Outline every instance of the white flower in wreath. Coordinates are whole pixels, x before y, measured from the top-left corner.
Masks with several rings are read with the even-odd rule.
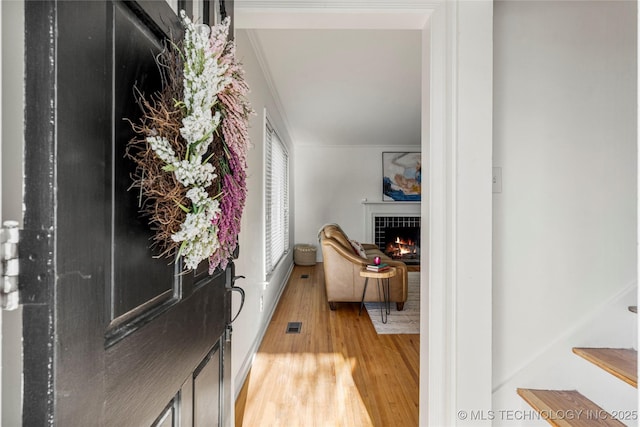
[[[172,164],[178,161],[174,151],[170,145],[169,141],[163,137],[159,137],[153,136],[151,137],[147,137],[146,140],[150,145],[150,146],[155,153],[164,163],[168,164]]]
[[[213,165],[207,162],[202,163],[199,156],[198,157],[194,157],[190,160],[182,160],[173,164],[172,167],[174,171],[176,179],[185,187],[189,187],[194,185],[205,188],[210,186],[217,175],[214,173],[215,169]]]
[[[183,242],[178,253],[184,256],[185,268],[190,269],[195,269],[201,260],[205,259],[217,250],[220,246],[218,238],[218,230],[213,224],[213,219],[220,214],[219,202],[208,197],[203,189],[191,189],[188,195],[199,201],[204,201],[204,203],[194,208],[193,212],[188,213],[184,222],[182,223],[179,231],[171,236],[175,242]]]

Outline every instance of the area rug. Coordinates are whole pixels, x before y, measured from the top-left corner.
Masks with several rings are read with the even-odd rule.
[[[408,298],[405,303],[403,311],[397,311],[395,303],[391,303],[391,308],[386,325],[382,323],[380,312],[380,303],[374,302],[367,302],[365,305],[373,324],[378,334],[420,334],[420,272],[408,272]]]

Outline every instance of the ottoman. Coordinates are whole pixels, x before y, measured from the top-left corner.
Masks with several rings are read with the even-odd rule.
[[[294,246],[294,264],[301,266],[311,266],[316,265],[316,248],[314,245],[304,244],[298,244]]]

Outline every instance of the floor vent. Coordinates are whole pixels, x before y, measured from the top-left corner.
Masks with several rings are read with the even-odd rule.
[[[296,334],[300,333],[302,323],[300,322],[289,322],[287,325],[286,333],[289,334]]]
[[[303,279],[308,279],[310,277],[309,274],[302,274],[301,277]]]

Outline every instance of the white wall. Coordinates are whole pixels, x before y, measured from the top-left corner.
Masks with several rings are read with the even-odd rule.
[[[17,220],[22,227],[23,158],[24,64],[24,2],[20,0],[1,2],[2,16],[2,129],[2,211],[1,220]],[[2,313],[2,393],[2,416],[1,425],[16,426],[21,424],[22,376],[22,308],[16,310]]]
[[[232,356],[232,372],[236,396],[240,389],[262,337],[267,327],[272,313],[292,267],[292,251],[281,261],[273,275],[266,282],[264,275],[264,210],[263,206],[264,192],[264,113],[265,107],[271,122],[284,144],[288,145],[291,175],[295,165],[292,145],[266,81],[258,59],[255,54],[246,31],[238,30],[236,34],[237,56],[244,65],[246,79],[251,89],[249,100],[257,114],[251,117],[249,133],[251,144],[248,154],[247,186],[248,193],[239,236],[240,255],[236,263],[236,275],[244,275],[246,279],[240,279],[236,284],[246,291],[246,301],[242,312],[233,325]],[[291,217],[295,212],[295,186],[291,182],[290,195]],[[290,240],[292,246],[295,239],[293,228],[293,220],[290,220]],[[235,296],[233,313],[239,308],[239,299]],[[259,302],[263,298],[263,311]]]
[[[365,208],[362,202],[365,198],[370,202],[382,200],[382,151],[421,151],[420,145],[392,146],[383,147],[362,145],[362,141],[354,141],[352,146],[325,146],[301,145],[296,147],[294,176],[296,185],[295,227],[296,243],[305,243],[318,245],[317,234],[320,228],[327,223],[338,223],[351,238],[360,241],[365,241],[367,237],[364,232]],[[316,256],[321,259],[320,247]]]
[[[494,166],[502,167],[502,193],[494,194],[493,276],[493,384],[496,391],[517,373],[527,370],[539,352],[565,336],[605,301],[627,288],[637,286],[636,261],[636,204],[637,198],[636,129],[636,4],[624,1],[580,2],[496,1],[494,12]],[[635,335],[630,323],[628,347],[635,345]],[[608,345],[606,336],[591,345]],[[554,378],[548,378],[548,387],[553,387]]]

